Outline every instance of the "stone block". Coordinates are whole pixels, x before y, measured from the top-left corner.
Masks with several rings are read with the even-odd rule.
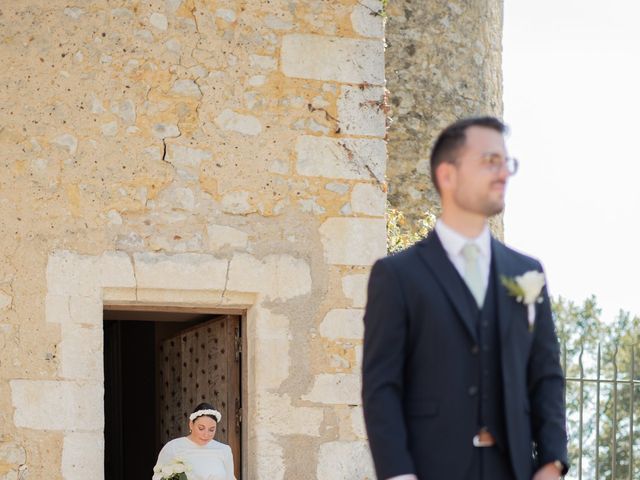
[[[327,183],[325,186],[326,189],[340,195],[343,195],[349,191],[349,185],[347,184],[341,183],[337,183],[331,182],[333,183]]]
[[[297,158],[296,167],[299,174],[309,176],[361,180],[374,180],[384,182],[385,175],[386,147],[384,141],[380,139],[342,139],[304,135],[298,138],[296,144],[296,152]]]
[[[259,259],[249,254],[244,253],[240,253],[234,255],[230,262],[227,286],[227,290],[254,292],[263,292],[266,288],[264,266]]]
[[[200,99],[202,97],[202,93],[199,86],[197,85],[195,81],[188,79],[181,79],[175,81],[171,89],[171,93],[178,95],[186,96]]]
[[[221,114],[216,117],[215,122],[218,127],[224,130],[233,131],[244,135],[253,136],[259,135],[263,129],[260,122],[256,117],[249,115],[245,115],[237,113],[229,109],[225,109]]]
[[[96,259],[95,267],[98,284],[102,287],[134,287],[136,282],[133,269],[133,265],[130,256],[124,252],[109,251],[104,253]]]
[[[61,329],[62,339],[58,346],[58,351],[60,356],[59,371],[60,377],[70,380],[88,380],[99,381],[103,379],[103,328],[85,327],[74,324],[63,324]]]
[[[0,323],[0,350],[6,355],[7,351],[5,348],[9,336],[12,332],[13,328],[13,325]],[[0,355],[0,363],[2,357]]]
[[[229,269],[229,277],[227,289],[232,290],[264,293],[267,300],[288,300],[311,292],[311,275],[308,263],[303,260],[287,255],[270,255],[261,260],[248,254],[237,254],[232,258]]]
[[[12,442],[2,442],[0,445],[0,465],[4,464],[8,464],[14,466],[18,466],[26,463],[26,452],[24,448],[20,445],[16,443]]]
[[[12,304],[12,296],[2,291],[0,291],[0,310],[2,310],[10,308]]]
[[[252,321],[255,325],[255,334],[256,340],[269,340],[282,338],[286,338],[290,339],[291,335],[290,328],[290,321],[289,317],[280,314],[276,314],[265,308],[258,305],[252,309]]]
[[[386,208],[386,193],[382,191],[379,185],[369,184],[357,184],[352,188],[351,199],[351,205],[354,213],[358,213],[367,215],[384,217]]]
[[[168,27],[168,21],[166,16],[159,13],[155,12],[150,15],[149,22],[152,26],[162,31],[166,31]]]
[[[228,262],[205,254],[186,253],[173,255],[149,253],[139,253],[134,255],[135,274],[138,287],[145,288],[196,290],[211,289],[224,290],[226,281]]]
[[[355,361],[356,361],[354,370],[359,371],[360,371],[362,367],[363,351],[363,346],[361,345],[357,345],[354,347],[355,353]]]
[[[104,441],[102,433],[81,433],[75,432],[65,434],[63,445],[61,467],[64,480],[102,480],[104,476]]]
[[[216,17],[220,18],[230,23],[235,21],[236,19],[236,15],[235,11],[228,9],[222,8],[218,8],[215,13]]]
[[[124,288],[104,288],[102,296],[102,300],[106,305],[107,303],[116,304],[126,302],[134,302],[138,300],[137,295],[140,289]]]
[[[221,204],[223,212],[239,215],[246,215],[255,212],[256,208],[250,203],[250,193],[247,191],[233,191],[235,192],[230,192],[224,195]]]
[[[246,248],[248,243],[248,234],[238,229],[222,225],[209,224],[211,225],[207,225],[207,233],[209,241],[209,249],[214,251],[225,247],[226,246],[234,248]]]
[[[298,435],[319,436],[324,414],[322,408],[312,407],[297,407],[292,405],[289,395],[285,394],[281,395],[263,392],[257,395],[256,402],[256,419],[261,429],[264,429],[276,435]]]
[[[289,20],[285,20],[279,16],[273,15],[267,15],[264,19],[265,25],[272,29],[277,30],[289,30],[293,28],[293,23]]]
[[[165,0],[165,4],[167,11],[171,13],[175,13],[183,2],[183,0]]]
[[[83,256],[67,251],[57,251],[49,255],[46,274],[47,282],[47,290],[49,294],[63,295],[78,295],[93,296],[99,294],[100,289],[99,280],[96,269],[95,257]]]
[[[364,310],[360,309],[334,309],[329,311],[319,326],[319,332],[322,336],[333,340],[338,339],[362,339],[364,332],[363,318]]]
[[[249,60],[251,66],[263,70],[274,70],[277,66],[277,62],[276,58],[269,56],[259,55],[250,55]]]
[[[275,338],[256,340],[255,345],[255,353],[256,357],[262,360],[255,362],[255,383],[257,390],[278,389],[289,376],[291,363],[289,353],[290,342],[291,340],[289,336],[284,336],[280,338]]]
[[[360,84],[384,85],[385,78],[384,71],[384,46],[382,40],[363,40],[308,34],[288,34],[283,37],[281,52],[281,68],[284,74],[290,77]]]
[[[176,184],[172,184],[172,185],[164,189],[158,198],[160,205],[168,210],[173,208],[174,212],[178,210],[183,210],[189,212],[193,212],[196,208],[196,193],[193,188],[179,186]],[[166,214],[169,219],[174,218],[170,213]]]
[[[135,124],[136,118],[136,112],[135,105],[132,100],[128,99],[115,104],[111,107],[112,112],[122,119],[126,124],[131,125]]]
[[[113,137],[117,135],[118,131],[118,122],[114,120],[114,121],[106,123],[101,126],[101,132],[103,136],[108,137]]]
[[[25,477],[18,478],[18,472],[14,470],[9,470],[11,471],[6,471],[6,473],[0,473],[0,480],[23,480],[21,479]],[[0,472],[1,472],[5,470],[0,470]]]
[[[255,439],[255,476],[256,480],[283,480],[286,469],[284,459],[284,452],[282,446],[279,444],[274,435],[267,431],[261,430],[257,425]]]
[[[151,304],[173,304],[180,305],[201,306],[209,308],[214,308],[222,305],[223,299],[221,290],[201,290],[197,289],[191,290],[145,289],[141,288],[134,292],[136,295],[134,301]],[[115,302],[126,301],[126,296],[124,297],[118,297]],[[229,293],[225,298],[236,298]],[[245,303],[240,305],[246,305],[246,301]]]
[[[204,150],[191,148],[178,145],[170,145],[168,151],[167,160],[175,166],[181,168],[192,168],[196,169],[200,167],[202,161],[206,161],[212,158],[212,153]]]
[[[56,323],[66,323],[71,321],[69,302],[69,297],[65,295],[59,295],[48,293],[45,299],[45,317],[47,322]]]
[[[352,431],[354,435],[361,439],[367,439],[367,435],[365,423],[364,419],[363,408],[359,406],[357,407],[350,407],[351,413],[350,411],[351,425]]]
[[[258,308],[254,311],[257,315],[255,319],[255,357],[267,360],[256,362],[255,367],[255,378],[257,391],[279,388],[283,381],[289,377],[291,360],[289,354],[291,335],[289,318],[283,315],[275,314],[265,309]]]
[[[368,274],[354,274],[345,276],[342,279],[342,286],[344,295],[351,300],[353,307],[360,308],[364,307],[366,305],[367,291]]]
[[[376,478],[371,455],[367,442],[361,441],[334,441],[324,443],[320,446],[318,455],[317,480],[370,480]]]
[[[381,0],[360,0],[353,10],[351,16],[352,25],[354,30],[360,35],[364,37],[368,37],[383,38],[384,34],[384,18],[381,14],[383,10],[383,5]]]
[[[104,418],[103,399],[104,391],[102,383],[86,383],[80,384],[70,381],[24,380],[10,380],[12,404],[14,410],[14,422],[17,427],[41,430],[65,430],[72,431],[77,430],[102,431]]]
[[[348,86],[343,86],[341,90],[341,94],[338,100],[338,117],[341,133],[348,135],[356,135],[384,137],[386,132],[386,115],[383,108],[384,100],[384,87],[373,87],[363,88]]]
[[[347,374],[339,373],[337,374],[320,374],[315,376],[313,385],[309,393],[301,397],[305,400],[323,404],[356,405],[361,405],[361,380],[359,374]]]
[[[68,298],[70,321],[75,324],[81,324],[97,326],[102,326],[103,308],[103,301],[98,297],[86,297],[72,296]]]
[[[152,130],[154,137],[158,139],[171,138],[175,138],[180,137],[181,133],[177,125],[173,124],[158,123],[154,125]]]
[[[68,151],[69,155],[73,155],[76,153],[78,145],[78,141],[76,137],[72,135],[67,133],[68,134],[63,134],[56,137],[53,141],[54,144]]]
[[[374,261],[386,254],[386,223],[384,219],[346,218],[338,218],[334,217],[326,220],[320,228],[321,238],[324,249],[324,256],[328,263],[336,265],[372,265]]]
[[[79,19],[84,13],[84,10],[78,7],[68,7],[64,9],[64,14],[75,20]]]

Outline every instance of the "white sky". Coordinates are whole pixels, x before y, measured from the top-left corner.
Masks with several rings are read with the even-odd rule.
[[[505,216],[505,235],[507,244],[541,259],[545,267],[551,293],[580,302],[593,293],[603,309],[603,320],[611,320],[620,308],[640,314],[640,128],[640,1],[634,0],[505,0],[503,52],[505,120],[512,132],[508,141],[509,153],[520,160],[520,172],[510,181]]]

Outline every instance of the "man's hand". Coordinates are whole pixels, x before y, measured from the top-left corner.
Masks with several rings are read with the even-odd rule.
[[[552,463],[548,463],[538,470],[535,474],[532,480],[557,480],[561,479],[562,472],[558,470],[557,466]]]

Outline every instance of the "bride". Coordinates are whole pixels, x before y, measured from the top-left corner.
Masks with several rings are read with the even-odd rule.
[[[208,403],[200,403],[190,416],[189,426],[190,434],[184,437],[177,438],[170,441],[161,449],[154,472],[158,472],[164,466],[171,464],[176,461],[181,461],[188,467],[187,476],[188,480],[235,480],[232,452],[230,447],[213,439],[216,432],[217,424],[223,416]],[[163,478],[162,473],[155,473],[152,480],[159,480]]]

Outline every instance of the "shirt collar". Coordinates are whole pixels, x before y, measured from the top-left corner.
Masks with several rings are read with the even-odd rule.
[[[442,244],[447,253],[451,256],[456,256],[460,255],[461,251],[465,244],[470,242],[475,243],[478,247],[481,255],[486,258],[490,258],[491,247],[490,232],[486,223],[480,235],[474,238],[469,238],[462,235],[447,225],[439,218],[436,222],[435,229]]]

